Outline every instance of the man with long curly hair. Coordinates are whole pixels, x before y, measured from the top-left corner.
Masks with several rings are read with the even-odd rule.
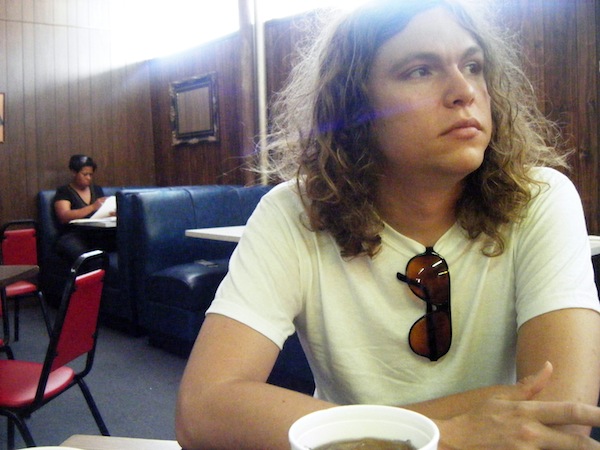
[[[264,197],[249,222],[201,330],[183,378],[178,403],[176,425],[178,439],[185,449],[232,448],[288,449],[287,430],[296,419],[309,412],[342,404],[387,404],[416,410],[434,419],[441,431],[440,449],[549,449],[600,448],[589,436],[590,426],[600,425],[600,410],[596,407],[600,385],[600,317],[589,244],[580,198],[566,175],[566,154],[559,149],[555,127],[539,112],[531,85],[520,69],[516,50],[487,18],[451,0],[375,0],[331,23],[305,54],[273,108],[273,132],[268,141],[269,174],[282,182]],[[316,393],[311,397],[265,383],[285,339],[297,331],[315,377]]]

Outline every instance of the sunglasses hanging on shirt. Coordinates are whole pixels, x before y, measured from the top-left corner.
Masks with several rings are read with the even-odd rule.
[[[426,314],[416,321],[412,326],[409,333],[409,344],[413,352],[432,361],[436,361],[447,353],[451,345],[452,337],[451,311],[450,304],[450,277],[447,263],[441,256],[434,251],[432,247],[427,247],[425,252],[411,258],[407,264],[405,274],[397,273],[398,280],[407,283],[413,293],[426,302]]]

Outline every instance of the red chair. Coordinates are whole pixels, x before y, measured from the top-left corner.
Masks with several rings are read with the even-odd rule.
[[[97,338],[99,309],[103,286],[103,281],[108,258],[104,252],[97,250],[82,254],[72,267],[55,320],[44,362],[40,363],[15,360],[0,360],[0,415],[6,416],[8,425],[7,440],[9,450],[14,449],[15,424],[28,447],[36,445],[25,421],[30,415],[61,394],[77,384],[80,388],[91,412],[102,435],[108,436],[109,433],[84,378],[92,369]],[[85,366],[79,373],[65,365],[85,355]]]
[[[0,263],[7,265],[38,265],[37,238],[37,223],[31,219],[18,220],[5,223],[0,229],[0,238],[2,242],[0,249]],[[51,325],[43,295],[37,284],[31,281],[19,281],[6,287],[6,298],[14,301],[14,340],[18,342],[19,336],[19,320],[20,300],[27,297],[36,296],[40,304],[48,333],[51,331]]]

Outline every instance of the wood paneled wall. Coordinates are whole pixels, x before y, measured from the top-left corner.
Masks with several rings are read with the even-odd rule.
[[[106,185],[157,185],[246,183],[249,179],[241,169],[248,146],[246,139],[254,133],[244,121],[241,109],[252,102],[244,101],[242,65],[248,55],[243,55],[241,37],[235,34],[184,53],[146,63],[134,63],[118,57],[119,42],[114,42],[107,25],[111,15],[110,0],[0,0],[0,92],[6,92],[6,142],[0,145],[0,222],[34,215],[34,197],[38,190],[52,188],[68,180],[67,159],[70,154],[80,152],[92,155],[100,165],[96,181]],[[594,0],[497,0],[507,25],[523,36],[523,57],[528,61],[527,69],[537,87],[543,109],[558,122],[573,149],[571,177],[582,195],[590,233],[600,234],[598,120],[598,14]],[[220,142],[175,147],[171,146],[169,82],[217,71],[220,118]],[[307,35],[306,21],[296,19],[270,21],[265,29],[268,92],[281,88],[293,62],[295,42]]]
[[[506,22],[520,37],[526,69],[536,87],[542,110],[559,125],[568,147],[574,150],[570,157],[571,170],[568,174],[578,188],[583,204],[590,233],[600,234],[599,179],[600,164],[598,103],[599,99],[599,56],[597,40],[600,35],[597,22],[598,6],[594,0],[506,0],[499,3]]]
[[[41,189],[52,189],[71,180],[67,165],[70,154],[81,153],[91,155],[99,164],[95,182],[102,185],[150,185],[155,183],[154,162],[148,64],[130,62],[119,55],[119,42],[114,42],[108,27],[110,20],[110,2],[106,0],[0,0],[0,92],[6,93],[5,122],[5,142],[0,145],[0,222],[25,217],[35,217],[35,195]]]
[[[239,34],[234,34],[181,54],[155,60],[151,64],[152,113],[154,121],[155,154],[157,171],[156,177],[158,185],[225,184],[245,184],[242,168],[245,164],[242,147],[241,94],[241,44]],[[169,83],[207,74],[216,71],[219,115],[219,142],[204,142],[172,146],[170,115],[171,99],[169,93]]]

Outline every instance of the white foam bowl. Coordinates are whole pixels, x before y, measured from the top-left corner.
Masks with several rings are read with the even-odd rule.
[[[439,430],[433,421],[421,414],[408,410],[389,406],[373,405],[350,405],[335,407],[311,413],[297,420],[291,427],[289,431],[289,438],[292,450],[311,450],[321,445],[346,440],[366,438],[375,438],[393,440],[410,440],[413,446],[420,450],[437,450],[439,440]]]

